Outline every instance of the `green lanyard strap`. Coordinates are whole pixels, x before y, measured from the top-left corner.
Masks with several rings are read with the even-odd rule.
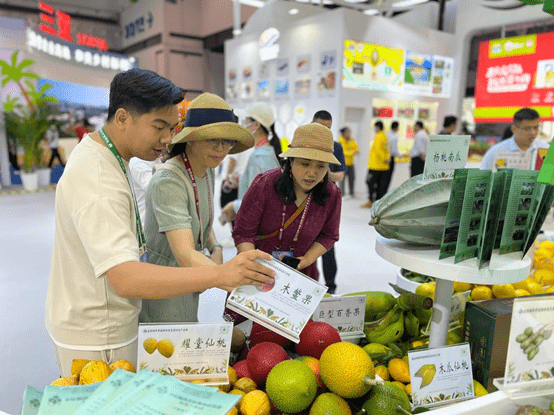
[[[131,191],[134,206],[136,221],[137,241],[138,239],[139,248],[143,248],[146,243],[141,220],[137,203],[136,198],[125,167],[123,160],[117,150],[115,146],[109,137],[106,133],[102,127],[99,131],[99,134],[105,144],[115,157],[119,163],[120,167],[123,172]]]

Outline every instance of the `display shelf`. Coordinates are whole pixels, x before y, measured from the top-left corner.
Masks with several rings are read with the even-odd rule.
[[[481,397],[446,406],[429,411],[428,413],[434,415],[480,415],[484,414],[491,415],[498,415],[515,414],[518,408],[506,395],[503,391],[498,391]]]
[[[512,402],[518,405],[528,405],[526,404],[536,405],[540,407],[548,407],[550,403],[554,398],[554,378],[508,384],[504,384],[504,378],[497,378],[493,380],[493,384],[500,390],[505,393]]]
[[[396,240],[388,239],[378,235],[376,242],[376,251],[378,255],[392,264],[409,269],[416,272],[436,278],[436,284],[429,347],[434,348],[445,346],[446,342],[454,281],[464,282],[484,285],[489,284],[503,284],[521,281],[528,276],[531,263],[530,258],[526,257],[522,260],[514,260],[512,256],[497,256],[495,262],[495,268],[485,267],[478,269],[476,259],[469,260],[455,264],[452,257],[439,261],[439,250],[437,246],[416,245]]]

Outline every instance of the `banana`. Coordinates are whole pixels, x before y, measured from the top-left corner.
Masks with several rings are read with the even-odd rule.
[[[407,332],[410,337],[415,337],[419,335],[419,320],[416,315],[413,314],[412,311],[407,311],[405,312],[404,323],[406,332]]]
[[[421,377],[422,379],[421,386],[420,384],[420,389],[428,385],[433,381],[435,373],[436,373],[436,366],[433,364],[426,364],[419,368],[417,372],[416,372],[414,376],[417,377]]]
[[[391,294],[386,292],[374,291],[370,291],[366,292],[360,292],[345,294],[344,296],[366,295],[365,316],[365,321],[368,322],[373,321],[379,319],[379,314],[385,313],[392,309],[397,303],[396,298]]]
[[[383,317],[379,321],[367,322],[365,324],[365,329],[378,332],[385,330],[387,327],[396,322],[402,317],[403,313],[402,309],[396,305]]]
[[[420,324],[426,324],[431,320],[433,309],[427,310],[420,307],[416,307],[414,310],[416,315],[419,320]]]

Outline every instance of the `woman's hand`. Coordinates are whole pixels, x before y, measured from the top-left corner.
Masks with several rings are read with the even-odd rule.
[[[273,260],[272,256],[259,250],[254,250],[241,253],[229,261],[217,267],[219,282],[218,287],[227,290],[238,286],[249,285],[261,286],[265,284],[274,284],[274,279],[275,271],[254,261],[258,259]]]
[[[300,260],[300,262],[297,267],[297,271],[298,269],[299,271],[304,269],[311,265],[314,262],[312,261],[311,261],[304,256],[301,256],[296,258]]]
[[[225,215],[226,218],[228,222],[232,222],[235,218],[236,215],[234,209],[233,202],[229,202],[229,203],[225,205],[225,206],[222,210],[222,214]]]

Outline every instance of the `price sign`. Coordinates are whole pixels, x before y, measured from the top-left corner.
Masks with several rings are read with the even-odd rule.
[[[464,168],[467,161],[469,149],[470,136],[466,135],[462,136],[452,135],[438,135],[436,136],[430,136],[425,162],[424,173],[424,180],[444,178],[453,178],[455,169]]]
[[[367,297],[363,294],[358,296],[335,297],[323,298],[313,314],[313,321],[323,321],[333,326],[339,333],[342,339],[362,338],[365,337],[364,331],[365,313],[365,306]]]

